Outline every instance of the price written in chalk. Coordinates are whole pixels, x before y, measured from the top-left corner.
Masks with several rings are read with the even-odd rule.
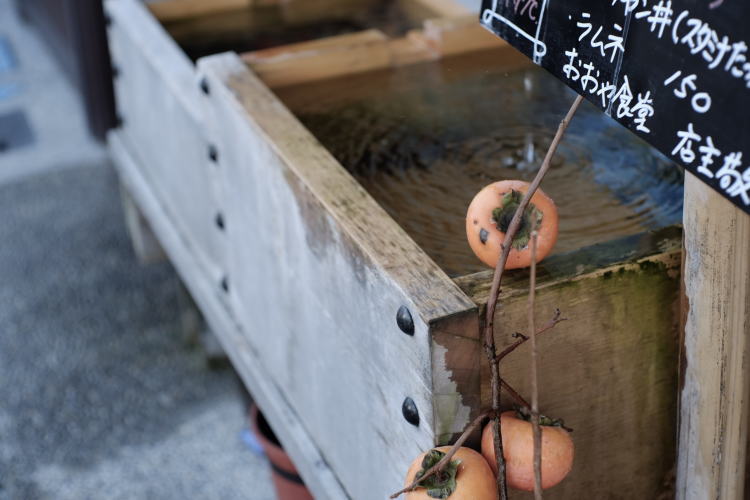
[[[750,17],[750,2],[731,0],[484,0],[480,17],[482,24],[552,73],[605,112],[701,179],[750,214],[750,30],[746,22]]]

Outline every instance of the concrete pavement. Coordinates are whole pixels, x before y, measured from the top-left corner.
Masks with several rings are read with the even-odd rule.
[[[6,40],[16,60],[10,64],[0,55],[0,116],[17,111],[23,112],[34,141],[0,152],[0,500],[72,499],[274,499],[265,459],[255,454],[239,439],[246,422],[233,371],[209,371],[203,353],[187,344],[179,328],[178,279],[168,263],[141,266],[135,261],[123,222],[116,181],[104,149],[88,137],[78,99],[34,34],[17,20],[8,0],[0,0],[0,41]]]

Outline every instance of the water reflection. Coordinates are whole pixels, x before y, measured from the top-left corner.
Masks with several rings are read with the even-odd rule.
[[[496,53],[426,64],[288,89],[280,94],[301,120],[433,259],[453,277],[483,269],[482,264],[474,257],[465,240],[464,218],[467,206],[477,191],[490,182],[503,179],[531,179],[543,158],[560,121],[574,98],[574,93],[538,67],[517,68],[501,63]],[[559,206],[561,224],[556,253],[679,222],[682,209],[682,173],[674,164],[588,103],[583,103],[542,186]]]

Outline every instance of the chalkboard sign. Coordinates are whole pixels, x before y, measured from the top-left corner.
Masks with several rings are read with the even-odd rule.
[[[480,17],[482,24],[559,78],[609,115],[693,173],[750,214],[750,9],[749,0],[484,0]]]

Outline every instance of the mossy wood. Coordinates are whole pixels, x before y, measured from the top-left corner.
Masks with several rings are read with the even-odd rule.
[[[674,464],[677,385],[680,249],[678,240],[665,234],[661,244],[671,246],[671,250],[598,267],[590,263],[591,254],[632,250],[633,238],[617,243],[600,245],[576,255],[552,258],[543,264],[536,299],[537,326],[545,323],[558,307],[568,319],[538,338],[539,361],[540,411],[549,416],[563,419],[567,427],[571,427],[576,448],[574,467],[569,477],[545,496],[556,499],[607,498],[656,498],[664,491]],[[517,331],[525,333],[528,285],[525,273],[519,273],[504,286],[496,316],[496,341],[499,350],[515,341],[512,335]],[[501,375],[524,395],[530,394],[528,346],[523,346],[503,361]],[[486,304],[491,276],[483,273],[458,280],[459,285],[480,305]],[[484,406],[491,405],[488,367],[482,363],[482,399]],[[560,274],[559,265],[570,271],[579,266],[586,271]],[[534,498],[530,495],[513,493],[510,498]],[[655,241],[651,234],[635,245]],[[505,393],[504,404],[510,406],[514,402]]]
[[[315,495],[321,498],[381,499],[401,485],[407,466],[420,452],[453,439],[487,401],[485,363],[478,332],[490,277],[486,272],[451,280],[301,124],[270,89],[315,80],[401,66],[494,47],[516,62],[517,56],[470,18],[430,20],[422,28],[394,38],[375,29],[246,54],[224,54],[201,59],[196,66],[148,11],[136,0],[109,0],[106,6],[113,20],[109,31],[114,62],[122,71],[115,87],[124,125],[109,136],[121,180],[168,254]],[[571,479],[550,492],[550,498],[647,498],[657,491],[673,463],[677,342],[675,333],[680,231],[668,231],[642,235],[548,259],[540,271],[538,324],[558,306],[570,320],[542,337],[542,410],[576,428],[577,462]],[[499,324],[514,324],[513,331],[500,330],[497,341],[502,347],[524,324],[526,273],[513,273],[505,285]],[[526,359],[521,351],[509,359],[503,372],[525,392]],[[396,315],[405,306],[413,319],[413,336],[398,327]],[[415,13],[437,4],[444,14],[458,8],[445,2],[412,1]],[[413,400],[419,416],[418,426],[401,415],[405,398]],[[187,17],[205,15],[199,1],[179,0],[190,6]]]

